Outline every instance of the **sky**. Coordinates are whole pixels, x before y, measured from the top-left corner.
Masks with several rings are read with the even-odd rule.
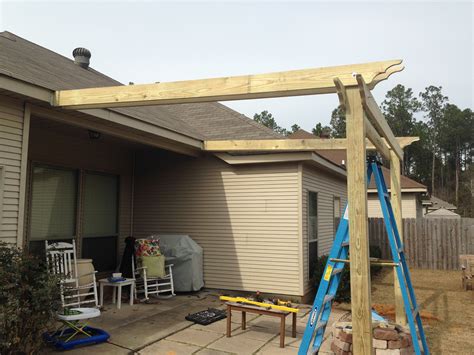
[[[429,85],[441,85],[450,102],[462,108],[473,107],[474,58],[473,25],[474,10],[472,2],[366,2],[352,1],[348,2],[246,1],[235,2],[93,1],[0,1],[0,31],[7,30],[72,59],[72,50],[77,47],[86,47],[92,52],[91,67],[125,83],[150,83],[236,75],[252,74],[395,59],[403,59],[406,69],[378,85],[373,92],[378,102],[382,102],[386,92],[399,83],[411,88],[417,94]],[[264,110],[271,112],[281,126],[288,128],[295,123],[308,131],[318,123],[329,124],[331,113],[338,103],[336,94],[326,95],[225,102],[225,104],[250,117]]]

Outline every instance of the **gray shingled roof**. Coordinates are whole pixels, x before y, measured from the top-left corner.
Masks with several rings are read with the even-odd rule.
[[[278,134],[243,115],[219,103],[208,103],[171,105],[147,107],[116,108],[112,110],[200,140],[209,139],[223,140],[228,139],[263,139],[282,138]],[[0,74],[9,76],[43,87],[54,90],[87,88],[94,87],[123,85],[117,81],[91,68],[84,69],[74,64],[73,60],[35,44],[9,32],[0,32]]]

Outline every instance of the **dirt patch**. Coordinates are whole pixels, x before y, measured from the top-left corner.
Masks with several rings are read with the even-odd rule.
[[[413,269],[411,274],[416,296],[420,308],[428,343],[432,354],[471,354],[474,348],[474,291],[464,291],[461,286],[461,273],[456,271],[429,270]],[[394,317],[394,306],[393,272],[389,270],[385,270],[372,281],[372,300],[375,310],[389,317]]]

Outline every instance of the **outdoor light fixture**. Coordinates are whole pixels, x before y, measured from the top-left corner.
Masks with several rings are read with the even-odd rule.
[[[101,133],[93,130],[88,130],[89,137],[91,140],[95,140],[100,139],[101,135]]]

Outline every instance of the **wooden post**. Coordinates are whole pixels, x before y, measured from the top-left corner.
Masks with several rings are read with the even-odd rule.
[[[403,226],[402,211],[401,180],[401,167],[400,169],[401,162],[396,153],[392,150],[390,150],[390,177],[391,185],[390,183],[391,200],[394,216],[401,239],[403,243]],[[394,281],[395,303],[396,323],[402,325],[406,325],[407,323],[404,307],[403,298],[396,270],[394,267]]]
[[[353,338],[353,354],[373,354],[372,339],[371,293],[369,251],[367,205],[366,140],[364,119],[365,115],[363,109],[359,92],[357,87],[347,87],[346,92],[346,125],[347,147],[347,177],[350,247],[351,306],[352,314]]]

